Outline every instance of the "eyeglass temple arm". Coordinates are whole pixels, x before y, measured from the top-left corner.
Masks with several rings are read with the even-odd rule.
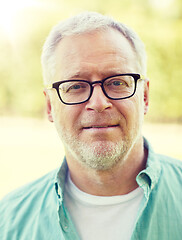
[[[47,84],[49,85],[45,85],[45,88],[49,90],[53,88],[53,85],[51,84]]]
[[[146,77],[144,75],[140,75],[140,80],[146,80]]]

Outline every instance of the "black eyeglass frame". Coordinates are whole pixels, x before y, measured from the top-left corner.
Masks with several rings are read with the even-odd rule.
[[[86,102],[91,98],[93,91],[94,87],[92,86],[95,84],[102,84],[100,85],[101,87],[103,92],[106,97],[112,100],[120,100],[130,98],[135,94],[137,86],[137,81],[140,80],[145,80],[145,78],[143,75],[135,73],[126,73],[122,74],[119,74],[110,76],[103,79],[99,81],[94,81],[92,82],[85,80],[74,79],[68,80],[59,81],[52,84],[47,85],[44,87],[49,90],[53,88],[56,89],[58,95],[61,102],[67,105],[74,105],[81,104]],[[62,98],[61,97],[59,90],[59,86],[63,83],[68,82],[73,82],[71,81],[84,82],[85,82],[89,84],[90,86],[90,94],[86,100],[80,102],[74,103],[70,103],[64,102]],[[132,76],[134,80],[135,84],[134,90],[132,94],[126,97],[116,98],[110,97],[106,92],[103,85],[104,85],[104,83],[107,79],[115,77],[119,77],[117,76]]]

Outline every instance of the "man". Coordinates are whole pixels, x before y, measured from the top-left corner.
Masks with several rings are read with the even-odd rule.
[[[138,36],[126,26],[98,13],[86,12],[58,24],[52,31],[47,39],[43,49],[42,59],[48,119],[54,123],[58,133],[65,147],[65,159],[60,169],[52,172],[38,180],[10,194],[1,201],[0,214],[1,218],[0,229],[0,240],[32,240],[81,239],[88,240],[92,239],[157,240],[177,240],[182,238],[182,190],[182,162],[163,156],[155,154],[147,141],[142,135],[142,129],[143,119],[148,110],[149,92],[149,81],[146,77],[146,59],[144,47]]]

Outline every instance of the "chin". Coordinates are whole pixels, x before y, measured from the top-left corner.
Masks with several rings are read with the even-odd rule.
[[[125,162],[126,157],[131,148],[132,144],[132,142],[131,138],[127,138],[121,139],[117,141],[105,140],[96,141],[92,142],[86,141],[80,140],[79,138],[72,135],[62,129],[61,130],[63,131],[60,131],[61,135],[61,139],[65,147],[65,149],[69,156],[72,156],[73,159],[83,166],[91,169],[100,170],[107,170],[111,169],[117,165],[117,164],[121,164]]]
[[[108,142],[102,141],[104,142],[95,142],[91,144],[81,144],[77,149],[77,160],[82,164],[88,168],[94,169],[97,170],[107,170],[111,169],[117,165],[120,162],[124,161],[127,150],[123,142],[118,143]]]

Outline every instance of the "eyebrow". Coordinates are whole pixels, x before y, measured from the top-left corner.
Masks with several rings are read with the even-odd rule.
[[[70,78],[80,78],[81,76],[86,76],[86,74],[84,74],[80,72],[75,73],[74,75],[70,76]],[[88,74],[87,75],[88,75]]]
[[[73,79],[78,78],[87,80],[85,79],[89,79],[92,74],[92,72],[90,73],[86,72],[88,71],[83,72],[79,71],[75,73],[74,74],[67,77],[66,79]],[[104,78],[109,77],[114,75],[118,75],[124,73],[126,73],[120,70],[116,70],[116,69],[114,70],[110,70],[106,72],[101,74],[103,76],[100,78]]]
[[[72,79],[77,78],[86,79],[90,78],[92,73],[88,73],[88,71],[78,71],[74,73],[69,75],[68,73],[67,79]]]

